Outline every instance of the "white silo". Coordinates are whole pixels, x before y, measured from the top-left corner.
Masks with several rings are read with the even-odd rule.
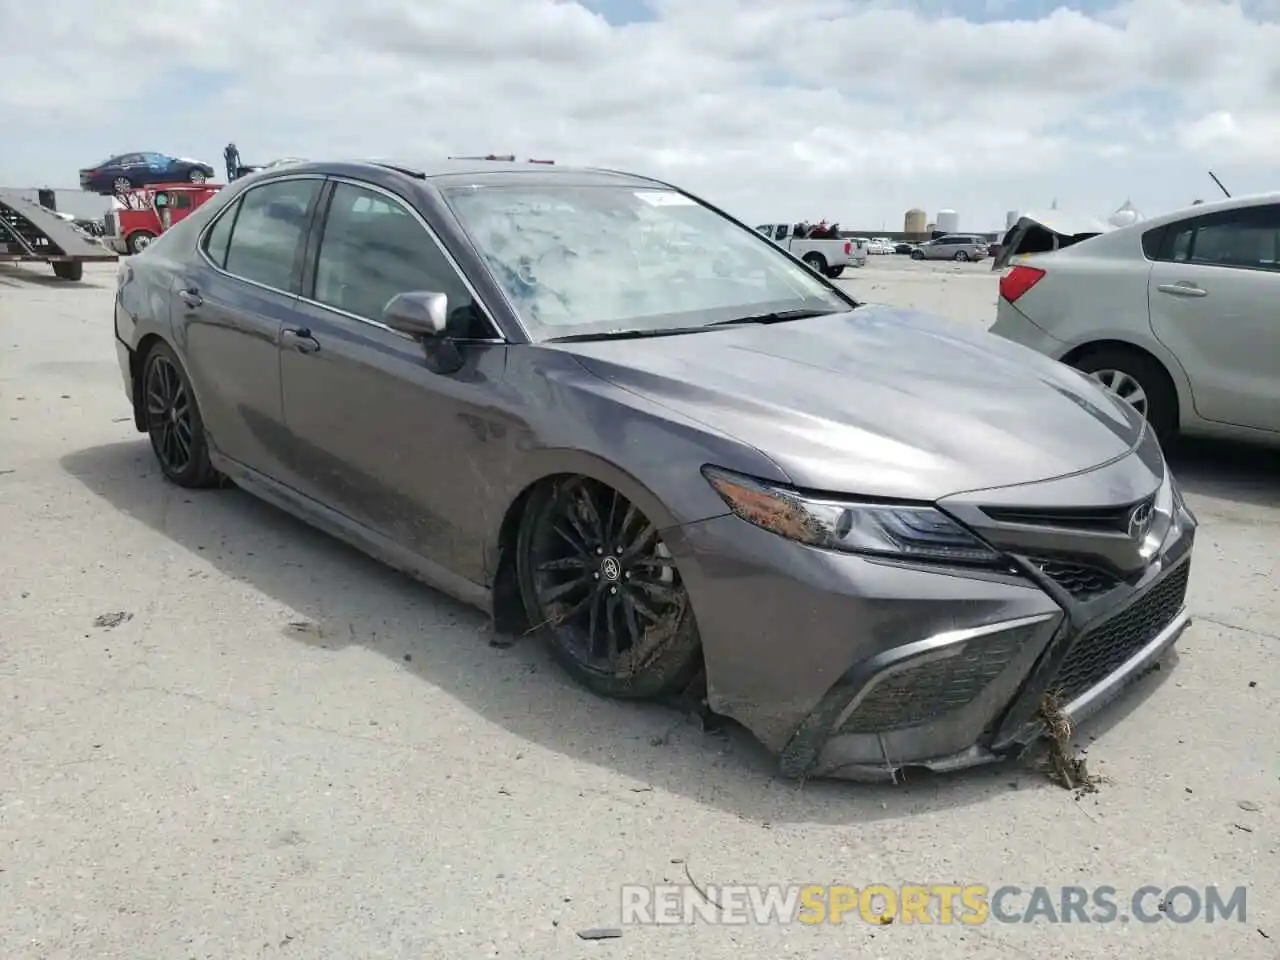
[[[1006,212],[1006,230],[1011,229],[1017,222],[1020,218],[1019,212],[1015,210],[1011,210]]]
[[[1135,209],[1130,201],[1126,200],[1125,204],[1118,209],[1109,219],[1110,224],[1118,228],[1128,226],[1142,219],[1141,214]]]
[[[938,231],[948,234],[958,232],[959,226],[959,221],[957,212],[953,210],[940,210],[936,218],[936,227]]]

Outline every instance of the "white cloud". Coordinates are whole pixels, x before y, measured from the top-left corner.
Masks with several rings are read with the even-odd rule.
[[[129,2],[0,0],[9,82],[0,87],[0,183],[72,185],[76,169],[119,149],[155,149],[216,160],[230,138],[250,162],[288,155],[429,157],[447,153],[496,151],[631,169],[673,179],[750,220],[829,217],[851,226],[896,228],[906,207],[957,208],[969,229],[1000,226],[1005,209],[1044,205],[1051,197],[1089,214],[1107,212],[1127,197],[1152,214],[1208,193],[1207,165],[1238,191],[1268,189],[1280,140],[1280,34],[1271,0],[1133,0],[1092,15],[1064,8],[1028,19],[1019,0],[949,5],[983,19],[937,13],[939,3],[880,0],[654,0],[655,21],[615,27],[587,5],[561,0],[432,0],[368,0],[364,3],[206,0]],[[610,0],[615,11],[639,0]]]

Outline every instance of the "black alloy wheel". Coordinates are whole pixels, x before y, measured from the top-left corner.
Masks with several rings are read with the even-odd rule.
[[[572,676],[595,693],[637,700],[677,692],[690,682],[700,665],[700,643],[688,595],[672,557],[653,523],[631,502],[615,489],[587,477],[571,477],[546,485],[534,493],[523,516],[517,547],[517,562],[522,596],[529,618],[549,639],[553,655]]]
[[[221,479],[210,463],[203,424],[189,381],[176,356],[165,344],[159,344],[148,354],[142,380],[142,401],[147,429],[154,454],[165,477],[183,487],[201,487],[214,485]]]

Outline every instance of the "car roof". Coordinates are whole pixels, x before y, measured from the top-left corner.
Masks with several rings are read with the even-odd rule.
[[[1280,203],[1280,191],[1266,192],[1239,196],[1187,206],[1134,223],[1113,231],[1110,235],[1127,235],[1137,232],[1143,232],[1191,217],[1197,217],[1220,212],[1232,211],[1255,206]]]
[[[661,181],[638,174],[596,168],[563,166],[504,160],[442,159],[419,162],[405,162],[391,159],[378,158],[327,162],[311,160],[286,165],[290,174],[307,172],[356,175],[391,170],[413,179],[429,181],[438,188],[476,183],[557,183],[567,185],[603,185],[645,187],[670,187]],[[270,172],[284,172],[286,168],[283,164]]]

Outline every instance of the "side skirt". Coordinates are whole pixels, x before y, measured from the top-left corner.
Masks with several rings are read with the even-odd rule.
[[[215,451],[210,445],[210,459],[216,469],[251,494],[427,585],[493,616],[492,592],[488,587],[473,582],[413,552],[384,536],[307,496]]]

